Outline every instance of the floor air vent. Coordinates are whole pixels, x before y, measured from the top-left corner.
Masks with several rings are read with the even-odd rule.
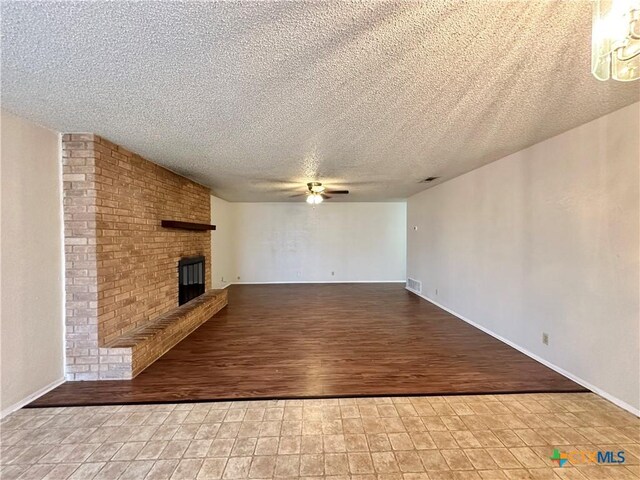
[[[407,278],[407,280],[406,287],[411,290],[418,293],[421,293],[421,290],[422,286],[420,281],[411,278]]]

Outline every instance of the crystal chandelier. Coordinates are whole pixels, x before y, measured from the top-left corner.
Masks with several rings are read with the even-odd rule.
[[[631,81],[640,79],[640,0],[594,0],[593,11],[592,52],[592,73],[597,79],[605,81],[611,78],[621,81]]]

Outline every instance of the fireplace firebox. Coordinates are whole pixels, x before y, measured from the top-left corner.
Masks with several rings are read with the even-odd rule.
[[[182,305],[204,293],[205,291],[205,256],[197,256],[184,258],[179,261],[178,269],[179,273],[179,305]]]

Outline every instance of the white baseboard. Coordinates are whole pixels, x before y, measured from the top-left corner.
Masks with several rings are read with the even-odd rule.
[[[428,297],[409,288],[405,288],[410,292],[426,300],[476,328],[504,343],[551,369],[577,383],[636,416],[640,417],[640,409],[636,408],[622,400],[614,396],[594,385],[535,354],[475,322],[461,315]]]
[[[406,283],[406,280],[365,280],[351,281],[345,280],[341,281],[337,280],[335,281],[278,281],[256,282],[246,282],[242,281],[238,282],[232,282],[232,284],[237,285],[254,285],[277,284],[324,284],[363,283]]]
[[[0,413],[0,419],[21,408],[28,404],[65,382],[65,378],[63,377],[42,388],[30,395],[16,403],[4,409]]]

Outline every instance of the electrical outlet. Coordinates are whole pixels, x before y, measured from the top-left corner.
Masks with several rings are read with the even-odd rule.
[[[435,294],[437,297],[438,293],[438,289],[435,289]]]
[[[239,276],[237,276],[237,280],[240,280],[242,278]]]
[[[543,332],[542,335],[542,342],[544,345],[548,345],[549,343],[549,337],[548,333]]]
[[[333,272],[332,270],[331,275],[334,276],[335,274],[334,270]]]

